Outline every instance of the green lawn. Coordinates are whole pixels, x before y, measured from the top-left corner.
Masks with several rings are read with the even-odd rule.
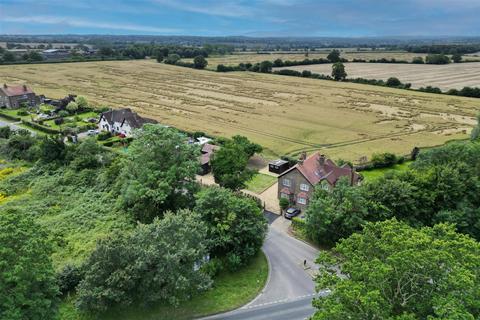
[[[255,193],[259,194],[261,193],[274,184],[277,180],[277,178],[273,176],[267,175],[268,174],[257,173],[247,184],[247,185],[246,189]]]
[[[71,124],[76,123],[77,127],[83,127],[88,125],[89,123],[82,120],[84,120],[90,118],[97,118],[98,114],[95,112],[84,112],[86,113],[81,113],[75,116],[64,117],[65,121],[62,125],[59,125],[55,124],[54,120],[49,120],[44,122],[44,124],[48,125],[49,128],[59,130],[64,127],[68,126],[68,124]],[[74,120],[76,116],[80,118],[81,119],[80,121],[76,121]],[[68,120],[72,120],[74,122],[67,122]]]
[[[214,287],[208,291],[197,296],[192,299],[181,304],[177,308],[167,305],[159,305],[148,309],[132,308],[112,311],[96,318],[81,316],[76,311],[72,299],[67,299],[60,307],[60,320],[89,320],[93,319],[112,320],[151,320],[190,319],[207,315],[224,312],[235,309],[251,301],[263,288],[266,282],[268,275],[268,264],[264,254],[261,251],[251,262],[249,265],[236,272],[222,272],[215,279]]]
[[[11,116],[19,118],[23,120],[31,121],[32,114],[29,114],[25,116],[21,116],[17,114],[20,111],[24,111],[27,109],[20,108],[18,109],[3,109],[2,108],[1,113]]]
[[[401,164],[397,164],[394,166],[389,168],[385,168],[369,170],[362,171],[360,172],[366,181],[371,181],[379,178],[384,176],[385,173],[397,171],[398,172],[406,171],[411,163],[411,161],[408,161]]]

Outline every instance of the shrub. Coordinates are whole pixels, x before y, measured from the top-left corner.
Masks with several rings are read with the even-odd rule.
[[[65,117],[69,116],[69,115],[68,111],[64,110],[61,110],[58,112],[58,116],[61,117]]]
[[[56,119],[55,118],[54,123],[58,126],[64,123],[64,118],[62,117]]]
[[[57,280],[59,288],[62,294],[66,294],[70,292],[73,292],[82,279],[83,276],[80,268],[70,264],[67,264],[57,275]]]
[[[18,112],[17,110],[17,115],[20,116],[27,116],[30,114],[25,110],[19,110]]]
[[[372,157],[372,163],[375,168],[381,168],[390,167],[396,164],[397,162],[397,158],[395,154],[389,153],[382,153],[378,154],[374,154]]]
[[[398,87],[402,85],[401,81],[397,78],[395,77],[391,77],[387,79],[386,86],[391,87]]]
[[[108,139],[113,136],[112,135],[111,132],[107,131],[104,131],[100,132],[97,136],[97,140],[100,141],[104,141]]]

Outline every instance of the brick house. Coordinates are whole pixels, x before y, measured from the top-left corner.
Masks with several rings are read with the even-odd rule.
[[[0,106],[4,106],[12,109],[21,107],[22,103],[32,107],[38,105],[39,101],[32,89],[25,85],[10,85],[4,84],[0,89]]]
[[[112,110],[105,112],[101,114],[98,126],[100,130],[108,131],[114,134],[123,134],[129,137],[134,129],[140,129],[144,124],[149,123],[157,123],[157,121],[152,119],[142,117],[128,108],[123,109]]]
[[[307,158],[305,152],[296,165],[283,173],[278,178],[278,198],[286,198],[290,200],[291,205],[303,211],[308,205],[309,200],[313,194],[315,186],[319,184],[324,188],[328,190],[332,189],[341,177],[348,177],[353,185],[359,183],[360,176],[346,164],[342,166],[337,166],[332,160],[327,158],[323,155],[316,153]]]

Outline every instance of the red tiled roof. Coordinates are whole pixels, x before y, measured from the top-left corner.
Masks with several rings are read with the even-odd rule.
[[[7,96],[18,96],[26,94],[30,94],[33,93],[32,89],[27,86],[21,85],[13,85],[15,86],[8,85],[6,86],[4,85],[0,87],[0,88],[5,94]]]
[[[303,163],[299,163],[290,169],[286,171],[281,175],[283,175],[293,170],[298,170],[312,185],[316,185],[322,180],[327,180],[331,185],[335,185],[335,184],[339,178],[344,176],[351,177],[352,169],[347,165],[346,167],[345,165],[340,167],[335,164],[331,159],[325,158],[323,165],[320,165],[320,157],[321,157],[319,153],[315,153],[303,161]],[[358,182],[360,177],[355,171],[353,181],[355,185]]]
[[[210,161],[211,156],[215,150],[217,150],[221,147],[207,143],[202,146],[202,151],[201,149],[202,154],[200,157],[200,161],[201,165],[208,164]]]
[[[212,153],[214,151],[219,149],[219,146],[213,145],[214,144],[205,143],[202,147],[201,153]]]
[[[283,188],[282,188],[280,192],[284,194],[287,194],[288,195],[293,193],[288,189],[290,188],[285,187]]]

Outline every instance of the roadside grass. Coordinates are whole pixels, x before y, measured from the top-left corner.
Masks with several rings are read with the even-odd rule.
[[[259,194],[261,193],[271,186],[277,181],[276,177],[261,173],[257,173],[257,174],[253,176],[251,180],[247,182],[247,185],[246,189],[255,193]]]
[[[388,168],[384,168],[369,170],[361,171],[360,173],[364,178],[365,181],[372,181],[379,178],[383,177],[386,173],[393,172],[399,172],[406,171],[409,167],[412,162],[413,161],[407,161],[401,164],[397,164],[392,167]]]
[[[264,254],[261,250],[252,260],[250,264],[239,270],[234,272],[221,272],[215,279],[213,288],[199,295],[188,301],[182,303],[177,307],[162,304],[147,309],[137,308],[117,309],[97,317],[85,316],[77,312],[74,306],[73,297],[67,298],[60,306],[59,320],[91,320],[95,319],[110,320],[166,320],[174,319],[178,320],[189,319],[233,310],[244,305],[256,297],[263,288],[266,282],[268,275],[268,263]]]

